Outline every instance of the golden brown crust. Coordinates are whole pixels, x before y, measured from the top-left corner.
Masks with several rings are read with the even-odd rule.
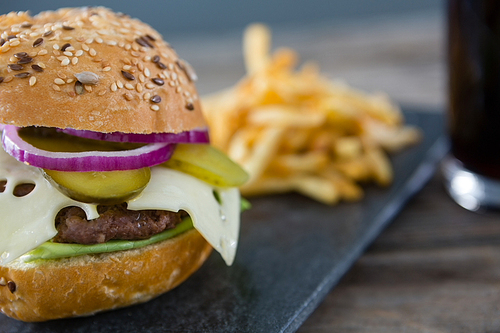
[[[22,263],[19,259],[5,267],[0,267],[0,311],[13,318],[25,321],[42,321],[60,318],[88,315],[101,311],[113,309],[147,301],[177,286],[201,266],[208,256],[212,249],[200,234],[194,229],[169,240],[138,249],[98,255],[88,255],[67,259],[40,261],[36,263]]]
[[[188,63],[181,59],[159,33],[146,24],[101,7],[87,8],[67,8],[52,12],[43,12],[33,17],[25,13],[11,13],[0,17],[1,44],[0,52],[0,122],[20,126],[34,125],[51,127],[83,129],[104,132],[118,131],[132,133],[179,132],[207,126],[202,115],[198,96],[194,83],[195,75]],[[75,73],[90,72],[98,76],[98,81],[79,86]]]

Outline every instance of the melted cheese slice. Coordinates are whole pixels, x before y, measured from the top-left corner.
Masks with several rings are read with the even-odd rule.
[[[0,265],[4,265],[52,238],[57,234],[54,223],[55,217],[62,208],[76,205],[84,210],[89,220],[99,217],[95,205],[87,204],[76,201],[62,194],[45,179],[40,169],[20,163],[0,148],[0,179],[7,182],[5,189],[0,195]],[[133,210],[152,209],[175,211],[184,210],[191,216],[194,226],[211,245],[220,253],[227,264],[232,264],[236,251],[239,230],[240,198],[238,188],[217,189],[198,179],[180,172],[162,167],[153,167],[150,182],[140,195],[128,202],[128,208]],[[13,196],[14,187],[23,183],[35,184],[34,191],[23,197]],[[214,190],[220,194],[221,204],[215,199]]]

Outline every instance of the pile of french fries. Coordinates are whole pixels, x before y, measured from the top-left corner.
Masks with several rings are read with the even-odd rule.
[[[421,133],[417,128],[406,126],[400,109],[383,93],[367,94],[342,83],[330,80],[320,74],[317,65],[307,62],[297,70],[298,54],[290,49],[280,49],[271,54],[271,33],[267,26],[255,23],[245,30],[243,41],[244,58],[247,74],[236,85],[225,90],[202,98],[203,107],[210,129],[212,144],[224,151],[250,174],[250,179],[240,190],[246,196],[296,191],[327,204],[334,204],[342,200],[351,201],[360,200],[364,194],[361,184],[373,182],[382,186],[388,186],[393,178],[393,171],[387,153],[395,152],[419,141]]]

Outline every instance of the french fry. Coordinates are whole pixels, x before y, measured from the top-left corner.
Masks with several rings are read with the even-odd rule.
[[[360,183],[373,182],[381,186],[388,186],[393,180],[393,171],[387,153],[398,151],[419,141],[422,135],[418,129],[404,125],[403,114],[397,105],[384,93],[369,94],[354,88],[339,80],[331,80],[322,75],[317,64],[308,61],[297,71],[298,53],[285,47],[271,54],[271,36],[269,28],[261,24],[248,26],[244,34],[243,49],[247,75],[231,88],[202,98],[204,112],[211,131],[211,140],[214,145],[225,151],[250,174],[250,180],[240,188],[243,195],[260,195],[295,191],[327,204],[334,204],[342,200],[349,201],[361,200],[364,194]]]
[[[271,38],[269,28],[262,24],[253,24],[246,29],[244,38],[243,49],[244,57],[247,73],[253,74],[266,67],[269,60],[269,53],[271,45]]]

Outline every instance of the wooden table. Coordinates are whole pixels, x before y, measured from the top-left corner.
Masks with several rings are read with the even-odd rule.
[[[483,215],[469,212],[452,202],[444,190],[439,172],[422,191],[418,194],[357,262],[298,331],[302,333],[351,332],[495,332],[500,331],[500,214]],[[446,85],[444,59],[445,47],[444,42],[445,30],[443,13],[431,13],[427,15],[368,20],[361,22],[328,23],[305,27],[282,27],[274,31],[274,45],[291,47],[297,50],[304,60],[317,60],[325,74],[332,78],[342,78],[352,86],[368,91],[383,90],[403,105],[415,105],[431,112],[443,112],[446,104]],[[179,40],[176,48],[194,65],[200,78],[199,89],[202,94],[210,93],[231,85],[241,77],[244,72],[240,49],[240,31],[217,36],[195,36],[188,40]]]

